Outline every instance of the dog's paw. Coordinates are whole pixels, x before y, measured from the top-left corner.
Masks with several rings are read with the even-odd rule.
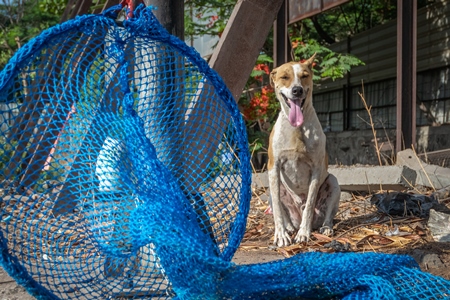
[[[283,247],[288,246],[292,243],[289,233],[285,230],[281,229],[275,229],[274,240],[274,244],[279,247]]]
[[[290,233],[291,234],[293,234],[295,232],[295,228],[292,224],[291,222],[287,222],[289,223],[285,224],[286,231]]]
[[[319,231],[320,233],[327,236],[331,236],[333,233],[333,229],[331,227],[327,226],[324,226],[319,229]]]
[[[300,228],[300,229],[297,234],[295,238],[295,242],[298,243],[304,243],[308,242],[309,238],[310,238],[311,232],[310,230]]]

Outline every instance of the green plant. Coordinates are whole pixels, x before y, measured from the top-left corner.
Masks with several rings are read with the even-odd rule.
[[[355,66],[364,65],[362,61],[356,57],[350,54],[345,54],[333,52],[332,50],[325,46],[320,44],[318,41],[311,39],[304,42],[301,37],[296,38],[292,38],[292,42],[294,58],[296,60],[301,60],[309,58],[316,52],[316,61],[318,61],[315,66],[316,71],[314,75],[314,80],[318,80],[322,78],[330,78],[333,80],[344,77],[345,74],[350,71],[351,68]]]
[[[239,105],[245,120],[246,124],[250,149],[253,154],[263,153],[267,152],[267,146],[270,132],[279,112],[280,107],[275,95],[273,88],[269,85],[269,77],[270,71],[273,61],[268,55],[262,53],[258,58],[255,66],[246,85],[246,90],[241,96],[239,100]]]
[[[66,4],[64,0],[44,0],[40,1],[30,0],[24,0],[22,1],[14,0],[12,1],[0,1],[0,69],[2,69],[15,51],[43,30],[58,23],[64,8]]]
[[[188,36],[216,35],[220,37],[224,30],[236,3],[236,0],[207,1],[203,0],[185,0],[185,35]]]

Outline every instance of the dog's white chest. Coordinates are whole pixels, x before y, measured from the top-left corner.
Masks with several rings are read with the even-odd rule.
[[[277,131],[277,135],[273,137],[273,145],[274,157],[279,165],[282,179],[285,185],[295,192],[307,194],[313,171],[327,174],[324,158],[325,156],[325,146],[323,133],[319,125],[319,130],[316,130],[317,126],[307,126],[310,124],[306,124],[301,128],[295,128],[286,123],[282,116],[277,122],[274,129]]]
[[[281,179],[285,185],[291,190],[298,194],[303,193],[307,194],[308,192],[312,171],[312,164],[298,157],[294,157],[294,159],[287,159],[281,161],[280,171]]]

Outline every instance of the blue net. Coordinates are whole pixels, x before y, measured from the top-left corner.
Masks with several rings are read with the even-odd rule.
[[[193,50],[164,30],[156,20],[149,9],[140,7],[132,20],[117,22],[117,7],[101,15],[83,16],[47,30],[19,50],[0,74],[0,181],[1,202],[0,213],[1,263],[8,272],[34,296],[44,299],[296,299],[306,298],[327,299],[449,299],[450,282],[420,271],[412,257],[380,254],[335,254],[309,253],[270,263],[249,265],[234,265],[231,260],[244,233],[250,198],[250,180],[249,155],[245,127],[236,104],[222,81]]]

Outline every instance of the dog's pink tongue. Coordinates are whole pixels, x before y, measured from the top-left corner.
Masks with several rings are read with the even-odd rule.
[[[303,114],[300,105],[301,101],[297,100],[298,101],[294,101],[290,99],[289,100],[290,104],[289,121],[290,122],[292,126],[297,127],[301,126],[303,122]]]

